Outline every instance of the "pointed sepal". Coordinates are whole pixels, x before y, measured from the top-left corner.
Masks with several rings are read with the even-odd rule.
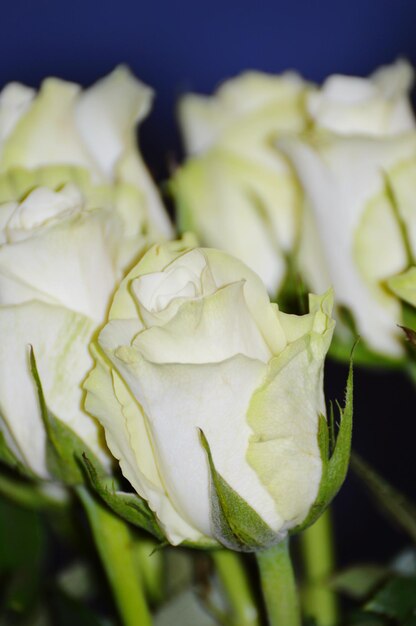
[[[351,357],[348,379],[346,387],[345,404],[343,408],[337,403],[339,414],[339,428],[336,438],[334,430],[334,412],[331,406],[329,423],[323,414],[319,415],[318,434],[318,443],[320,451],[322,464],[322,475],[317,497],[306,518],[302,523],[290,531],[293,534],[305,529],[313,524],[323,513],[340,489],[346,477],[348,471],[351,449],[353,414],[353,370]]]
[[[214,535],[218,542],[230,549],[243,552],[253,552],[273,545],[282,540],[284,536],[273,531],[245,500],[235,492],[216,470],[208,442],[203,432],[200,429],[200,441],[206,452],[209,464],[211,477],[211,512]]]
[[[87,454],[83,454],[83,462],[88,478],[91,487],[110,509],[126,521],[138,527],[147,531],[161,541],[164,541],[164,536],[157,523],[154,514],[150,509],[146,501],[136,494],[119,491],[114,478],[104,474],[95,466],[94,462]]]
[[[101,465],[89,448],[82,439],[78,437],[74,431],[57,417],[48,409],[36,363],[33,347],[30,347],[30,363],[31,371],[36,388],[42,418],[47,435],[46,456],[46,462],[48,470],[52,477],[68,485],[84,484],[84,475],[80,461],[84,453],[88,454],[89,458],[94,458],[96,465]]]

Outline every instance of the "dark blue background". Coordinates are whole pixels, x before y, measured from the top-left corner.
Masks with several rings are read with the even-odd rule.
[[[367,74],[380,64],[390,62],[401,54],[416,62],[416,2],[412,0],[279,0],[264,2],[252,0],[171,1],[97,0],[72,0],[64,2],[57,0],[3,0],[0,16],[0,83],[18,79],[35,86],[48,74],[87,84],[109,71],[120,62],[128,63],[140,78],[155,88],[157,97],[153,115],[145,125],[143,133],[144,148],[153,170],[165,174],[166,152],[179,149],[175,132],[173,109],[177,95],[186,90],[211,91],[218,82],[247,68],[276,72],[295,67],[307,78],[320,82],[327,74],[336,72]]]
[[[174,121],[174,104],[179,94],[187,90],[210,91],[223,79],[248,68],[277,72],[294,67],[307,78],[317,81],[334,72],[364,75],[402,55],[416,63],[416,0],[308,0],[263,2],[228,0],[171,2],[98,1],[3,0],[0,18],[0,84],[16,79],[36,87],[46,75],[55,75],[88,85],[121,62],[127,63],[140,78],[155,88],[157,96],[153,113],[143,127],[142,138],[143,152],[158,180],[166,177],[168,156],[179,154],[179,143]],[[400,487],[415,496],[414,415],[414,392],[403,376],[366,374],[361,372],[357,374],[355,446]],[[342,560],[347,561],[359,557],[362,551],[367,558],[384,557],[406,543],[406,538],[383,525],[353,479],[349,479],[335,507]],[[331,366],[328,372],[327,381],[330,395],[341,397],[346,373],[345,368]]]

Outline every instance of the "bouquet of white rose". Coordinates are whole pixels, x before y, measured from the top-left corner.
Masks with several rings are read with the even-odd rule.
[[[18,542],[36,524],[47,532],[56,554],[70,553],[69,565],[51,561],[56,582],[44,587],[39,581],[44,565],[40,543],[36,557],[11,558],[0,623],[58,625],[62,623],[115,624],[116,614],[125,626],[186,626],[299,626],[304,618],[320,626],[343,624],[412,624],[416,576],[376,570],[362,594],[363,569],[335,576],[331,523],[327,509],[344,482],[351,456],[353,370],[350,363],[344,402],[335,407],[324,399],[324,366],[326,355],[360,364],[401,367],[415,377],[416,316],[416,126],[408,95],[414,72],[406,62],[400,61],[364,79],[332,75],[321,88],[290,72],[277,77],[252,71],[225,83],[213,97],[185,96],[178,110],[188,156],[167,186],[177,205],[179,239],[135,143],[136,125],[149,111],[153,93],[122,66],[87,90],[68,82],[47,78],[38,92],[14,82],[0,92],[0,493],[5,503],[0,519],[15,521]],[[416,537],[412,506],[359,457],[352,457],[356,471],[397,524]],[[368,598],[362,622],[340,615],[336,591],[355,591],[357,599]],[[85,544],[92,536],[117,609],[105,600],[96,564]],[[300,535],[301,595],[289,551],[289,537]],[[254,552],[260,576],[246,575]]]

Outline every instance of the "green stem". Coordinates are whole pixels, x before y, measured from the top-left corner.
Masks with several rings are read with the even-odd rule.
[[[113,592],[124,626],[151,626],[151,617],[145,599],[142,587],[139,580],[133,554],[131,548],[131,539],[128,527],[125,523],[91,495],[85,487],[79,486],[76,490],[84,506],[99,554]]]
[[[271,548],[256,553],[260,574],[261,584],[270,626],[301,626],[301,618],[295,578],[289,552],[289,541],[287,537],[286,539]]]
[[[306,616],[314,618],[318,626],[333,626],[337,621],[338,613],[337,598],[335,593],[328,585],[328,581],[334,570],[334,546],[331,514],[329,508],[316,522],[300,535],[301,550],[303,559],[306,583],[302,598]]]
[[[138,571],[147,596],[150,602],[156,605],[163,601],[163,589],[164,585],[163,574],[164,566],[163,553],[158,543],[151,538],[145,538],[141,536],[134,540],[132,549]]]
[[[251,590],[250,584],[245,570],[239,554],[226,550],[214,550],[211,555],[215,565],[218,575],[226,594],[231,611],[232,621],[235,626],[258,626],[259,622],[257,608]]]

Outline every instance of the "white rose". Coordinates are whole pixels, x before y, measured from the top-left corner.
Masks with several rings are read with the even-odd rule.
[[[126,67],[121,66],[89,88],[84,90],[77,84],[54,78],[46,78],[38,92],[17,83],[9,83],[0,94],[0,174],[19,168],[32,170],[47,166],[76,166],[89,172],[94,183],[126,183],[137,187],[144,196],[149,221],[159,236],[170,237],[172,229],[160,199],[136,146],[136,126],[149,112],[153,96],[152,90],[135,78]]]
[[[299,259],[300,270],[312,290],[321,290],[333,285],[337,304],[348,308],[352,312],[358,333],[372,350],[393,357],[402,355],[401,335],[397,325],[401,319],[400,301],[386,288],[386,280],[407,268],[410,250],[416,251],[416,132],[387,138],[336,135],[317,131],[302,140],[292,138],[279,143],[293,161],[308,200]],[[391,197],[388,184],[392,187],[395,201]]]
[[[323,362],[332,336],[333,322],[330,317],[331,296],[312,296],[310,314],[300,317],[280,313],[276,304],[271,304],[261,280],[248,267],[226,253],[214,249],[190,248],[185,241],[165,244],[151,248],[123,281],[115,295],[107,323],[100,335],[96,349],[96,365],[86,382],[86,409],[104,425],[108,444],[126,477],[140,496],[146,499],[172,544],[212,537],[228,545],[217,526],[208,458],[198,433],[200,428],[208,443],[216,470],[234,491],[276,536],[282,536],[306,518],[317,495],[323,470],[317,438],[319,414],[325,411],[323,391]]]
[[[183,230],[194,230],[203,244],[225,250],[243,261],[262,278],[270,294],[275,296],[284,280],[286,269],[286,256],[293,248],[297,238],[301,197],[299,187],[287,160],[275,146],[275,141],[281,134],[301,132],[306,128],[308,117],[305,108],[305,97],[311,87],[293,72],[276,76],[253,72],[248,72],[223,84],[213,97],[189,95],[182,99],[179,109],[179,118],[185,142],[190,158],[176,173],[172,185],[179,211],[179,227]]]
[[[333,285],[337,303],[352,311],[357,330],[372,350],[395,358],[402,354],[398,324],[401,318],[401,308],[397,299],[386,287],[386,280],[405,269],[409,261],[409,248],[416,250],[416,215],[415,211],[416,177],[416,144],[415,119],[411,110],[409,90],[413,80],[413,70],[406,61],[399,61],[392,65],[380,68],[368,79],[331,75],[320,90],[308,95],[308,108],[314,120],[314,128],[302,136],[279,139],[279,146],[289,157],[296,170],[306,196],[299,253],[300,270],[312,290],[323,290]],[[391,196],[388,185],[392,187],[395,202]]]
[[[20,460],[41,477],[48,477],[45,455],[46,439],[35,388],[29,369],[28,344],[33,346],[48,407],[57,417],[70,426],[107,465],[110,461],[108,452],[102,442],[101,428],[82,409],[82,383],[91,365],[88,345],[94,331],[104,320],[110,297],[126,266],[142,251],[145,241],[141,235],[134,237],[125,231],[126,224],[119,212],[110,206],[102,208],[86,208],[80,191],[74,184],[68,184],[56,191],[46,187],[37,187],[21,201],[0,204],[0,333],[3,341],[0,356],[0,400],[1,428],[9,445]]]

